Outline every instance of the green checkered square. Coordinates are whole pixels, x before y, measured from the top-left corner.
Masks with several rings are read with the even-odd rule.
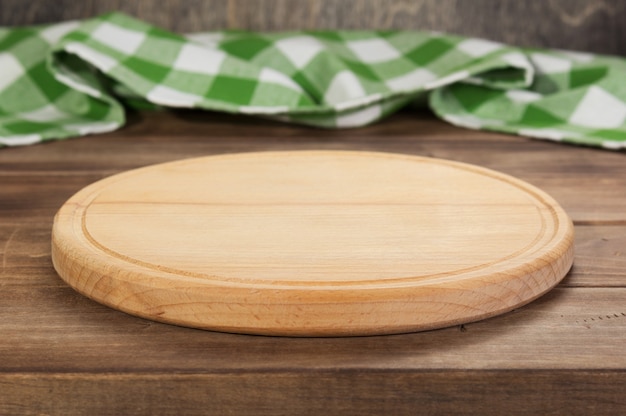
[[[609,69],[607,66],[591,66],[589,67],[585,67],[572,69],[569,75],[569,88],[574,89],[579,87],[583,87],[594,84],[601,80],[608,75]]]
[[[300,106],[305,107],[312,104],[310,100],[305,100],[301,93],[295,91],[291,88],[285,87],[278,85],[273,85],[266,83],[257,83],[250,101],[250,105],[256,107],[272,109],[278,106],[274,103],[279,102],[287,104],[287,108],[296,108]]]
[[[207,92],[212,84],[215,77],[208,77],[204,74],[200,74],[191,72],[177,71],[170,71],[167,75],[167,77],[163,79],[163,84],[183,93],[203,95]]]
[[[433,38],[416,47],[404,55],[408,59],[418,66],[426,66],[430,63],[440,58],[448,52],[454,49],[454,44],[441,38]]]
[[[261,36],[252,35],[250,36],[244,36],[220,43],[220,49],[231,55],[246,61],[250,61],[261,52],[272,45],[272,42]]]
[[[214,80],[212,85],[205,95],[205,97],[218,101],[222,101],[241,106],[249,105],[254,94],[254,91],[257,86],[257,81],[224,75],[218,75]]]

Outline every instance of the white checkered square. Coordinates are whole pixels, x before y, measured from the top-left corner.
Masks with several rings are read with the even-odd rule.
[[[259,80],[262,82],[281,85],[291,89],[295,91],[302,92],[302,88],[290,78],[282,73],[270,68],[263,68],[260,72],[259,76]]]
[[[176,59],[173,64],[173,68],[180,70],[203,74],[214,75],[218,74],[220,68],[227,55],[223,52],[218,50],[212,50],[193,44],[185,44],[181,49]]]
[[[574,137],[578,134],[571,132],[566,132],[561,130],[553,129],[539,129],[521,128],[518,133],[523,136],[545,139],[556,141],[562,141],[566,136]]]
[[[24,74],[24,70],[22,66],[18,60],[12,55],[8,53],[0,53],[0,68],[1,72],[0,81],[0,92],[6,88],[11,85],[17,80]]]
[[[114,130],[120,126],[120,124],[115,122],[89,122],[91,123],[67,124],[65,126],[66,129],[76,131],[82,135],[108,132]]]
[[[275,43],[276,48],[281,51],[284,55],[296,68],[300,69],[304,67],[319,53],[324,50],[324,45],[314,38],[309,36],[299,36],[281,40]]]
[[[572,67],[572,63],[570,59],[561,58],[551,55],[540,53],[535,53],[531,55],[531,59],[533,63],[536,67],[539,72],[547,74],[556,73],[561,73],[569,71]]]
[[[202,101],[202,97],[192,94],[185,93],[162,85],[158,85],[149,92],[146,98],[150,101],[157,104],[175,107],[194,107],[198,102]]]
[[[39,35],[51,45],[53,45],[60,39],[68,33],[80,26],[80,22],[76,21],[71,21],[53,25],[43,30]]]
[[[540,94],[532,91],[522,90],[510,90],[506,92],[506,96],[512,101],[516,103],[526,103],[536,101],[544,97]]]
[[[106,22],[98,27],[92,34],[92,37],[98,41],[114,49],[129,55],[131,55],[140,47],[144,40],[146,35],[143,33],[131,30]]]
[[[332,80],[328,88],[324,97],[325,103],[332,105],[362,97],[366,94],[362,86],[354,74],[349,71],[341,71]]]
[[[581,126],[595,128],[616,128],[622,125],[626,120],[626,105],[620,100],[600,87],[592,86],[581,100],[569,119],[570,123]]]
[[[406,74],[386,81],[386,85],[393,91],[405,91],[414,90],[423,87],[427,83],[436,79],[438,77],[433,73],[421,67]]]
[[[97,68],[104,72],[108,72],[118,64],[116,60],[93,49],[83,44],[75,42],[66,44],[65,49],[66,51],[75,54],[86,61],[89,62]]]
[[[45,122],[66,119],[72,116],[60,110],[53,104],[49,104],[36,110],[25,113],[20,113],[19,117],[26,120],[38,122]]]
[[[29,145],[37,143],[41,141],[41,136],[37,134],[29,134],[25,135],[6,136],[0,137],[0,145],[9,146],[20,146]]]
[[[356,55],[359,60],[365,63],[376,63],[388,61],[399,58],[402,54],[387,41],[379,38],[374,39],[360,40],[347,42],[346,46]]]
[[[504,47],[503,44],[487,40],[481,39],[467,39],[458,44],[457,47],[459,50],[470,56],[475,57],[480,57],[485,56],[500,49]]]

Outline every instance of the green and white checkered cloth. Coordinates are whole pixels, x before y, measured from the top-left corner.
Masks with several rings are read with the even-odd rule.
[[[626,148],[626,59],[556,50],[520,49],[485,40],[428,32],[385,31],[329,31],[277,33],[255,33],[235,31],[178,35],[121,14],[113,13],[85,21],[26,28],[0,28],[0,145],[21,145],[118,129],[125,121],[125,107],[184,107],[255,115],[328,128],[356,127],[372,123],[410,103],[428,103],[435,113],[454,125],[513,133],[531,137],[619,149]]]

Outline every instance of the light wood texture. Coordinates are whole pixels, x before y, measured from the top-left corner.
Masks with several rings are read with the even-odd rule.
[[[626,192],[626,154],[456,128],[425,113],[404,112],[367,128],[338,131],[324,131],[220,114],[178,111],[130,116],[130,124],[118,132],[34,146],[0,150],[0,415],[41,415],[128,414],[148,415],[215,414],[276,415],[280,414],[415,415],[418,408],[425,414],[534,415],[542,414],[593,415],[626,414],[626,305]],[[68,198],[87,185],[112,174],[151,164],[224,153],[315,149],[381,151],[442,158],[476,164],[512,175],[545,190],[559,202],[575,222],[575,265],[558,287],[524,307],[487,320],[444,329],[399,335],[343,338],[293,338],[238,335],[185,328],[142,319],[105,307],[75,292],[56,273],[50,260],[52,217]]]
[[[434,30],[497,40],[515,45],[582,50],[608,54],[626,55],[626,33],[622,23],[626,17],[626,0],[539,0],[529,1],[507,0],[238,0],[136,0],[132,1],[112,0],[105,1],[41,0],[3,0],[0,4],[0,25],[19,25],[87,18],[114,10],[126,13],[178,32],[218,30],[227,28],[265,31],[315,29],[381,29]]]
[[[546,292],[563,278],[573,262],[573,229],[571,221],[555,201],[538,189],[513,178],[474,166],[441,160],[385,153],[322,151],[299,152],[259,152],[201,158],[163,164],[119,174],[86,187],[67,201],[56,216],[52,236],[52,259],[57,271],[74,289],[102,303],[145,318],[187,326],[231,332],[273,335],[323,336],[390,334],[437,328],[479,320],[518,308]]]

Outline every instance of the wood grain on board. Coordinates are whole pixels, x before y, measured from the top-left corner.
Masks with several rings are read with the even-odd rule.
[[[570,218],[554,200],[540,190],[514,178],[475,166],[437,159],[376,152],[315,151],[255,152],[190,159],[129,171],[92,184],[71,197],[56,214],[52,237],[52,260],[60,276],[80,293],[111,307],[153,320],[227,332],[273,335],[312,336],[376,335],[419,331],[472,322],[516,309],[546,293],[568,273],[573,259],[573,231]]]

